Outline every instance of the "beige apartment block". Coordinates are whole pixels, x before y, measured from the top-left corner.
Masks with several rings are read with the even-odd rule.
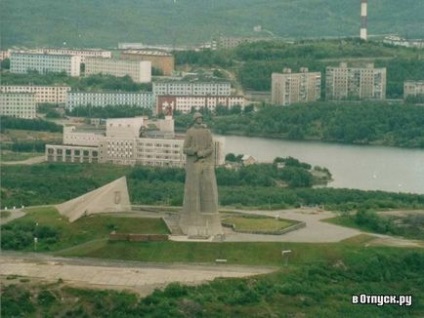
[[[80,71],[81,57],[72,55],[44,54],[34,53],[12,52],[10,55],[10,73],[26,74],[29,71],[36,71],[41,74],[45,74],[53,72],[65,72],[67,75],[76,77],[80,75]]]
[[[299,73],[292,73],[290,68],[285,68],[282,73],[272,73],[271,96],[271,103],[277,105],[288,105],[296,103],[304,103],[316,101],[320,99],[321,91],[321,72],[309,72],[307,68],[301,68]]]
[[[4,85],[0,87],[0,93],[35,93],[36,104],[47,103],[58,104],[62,105],[66,103],[67,96],[71,89],[69,86],[48,86],[26,85]]]
[[[121,77],[128,75],[132,78],[134,82],[139,83],[147,83],[151,82],[151,61],[141,61],[123,60],[104,58],[93,58],[89,57],[91,58],[86,58],[85,65],[85,75],[87,76],[97,74],[106,74]]]
[[[409,97],[411,97],[424,96],[424,80],[420,81],[405,81],[404,84],[404,99],[406,99]]]
[[[384,100],[386,96],[386,68],[374,68],[374,64],[369,64],[365,67],[361,68],[355,67],[348,67],[346,63],[340,63],[340,67],[326,67],[326,99],[330,100],[351,99],[367,99]]]
[[[174,56],[170,53],[165,51],[157,50],[149,50],[143,49],[145,50],[130,50],[122,51],[120,55],[121,59],[129,60],[144,61],[151,61],[152,67],[161,70],[164,76],[169,76],[173,73],[175,66],[175,61]]]
[[[161,95],[157,97],[157,102],[156,109],[158,113],[172,114],[172,112],[176,110],[185,113],[189,113],[193,108],[197,110],[204,108],[214,112],[217,106],[223,106],[227,108],[231,108],[235,106],[241,106],[243,109],[245,105],[245,100],[243,96],[171,96],[167,95],[165,96]]]
[[[0,93],[0,115],[21,118],[29,119],[36,118],[36,101],[35,94],[31,93]]]

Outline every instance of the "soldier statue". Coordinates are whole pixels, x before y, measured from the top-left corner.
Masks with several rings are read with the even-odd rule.
[[[196,112],[193,117],[194,121],[192,126],[187,130],[184,142],[183,151],[186,156],[186,173],[183,209],[179,224],[184,234],[194,237],[196,236],[207,237],[219,235],[223,234],[218,211],[218,193],[215,172],[214,144],[211,132],[203,122],[203,117],[201,113]]]

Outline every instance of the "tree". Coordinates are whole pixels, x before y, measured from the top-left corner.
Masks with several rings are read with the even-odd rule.
[[[0,68],[3,70],[9,70],[10,68],[10,59],[8,58],[6,58],[2,60],[0,64]]]

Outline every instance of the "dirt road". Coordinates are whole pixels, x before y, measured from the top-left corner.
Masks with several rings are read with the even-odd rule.
[[[277,269],[272,267],[230,266],[223,264],[210,265],[166,264],[157,264],[136,262],[89,259],[76,259],[56,257],[41,254],[27,253],[3,252],[0,261],[0,277],[3,282],[16,275],[51,282],[61,280],[67,284],[81,287],[126,290],[134,291],[143,296],[150,294],[156,288],[161,288],[172,282],[177,282],[189,285],[203,283],[219,277],[243,277],[268,273]]]

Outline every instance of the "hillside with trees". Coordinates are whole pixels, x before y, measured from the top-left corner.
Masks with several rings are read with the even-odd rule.
[[[358,36],[360,23],[360,2],[347,0],[332,1],[320,0],[277,1],[241,0],[185,1],[159,0],[155,1],[139,0],[123,0],[118,3],[113,0],[77,2],[45,0],[3,0],[0,16],[2,35],[2,46],[6,48],[13,46],[48,46],[57,47],[65,45],[72,47],[116,47],[119,42],[140,42],[153,44],[166,43],[170,45],[205,42],[221,34],[227,36],[272,36],[286,38],[330,37]],[[424,37],[424,32],[421,26],[424,7],[416,0],[402,1],[387,0],[383,1],[370,1],[368,6],[369,34],[398,34],[414,38]],[[253,27],[261,25],[261,32],[253,32]]]

